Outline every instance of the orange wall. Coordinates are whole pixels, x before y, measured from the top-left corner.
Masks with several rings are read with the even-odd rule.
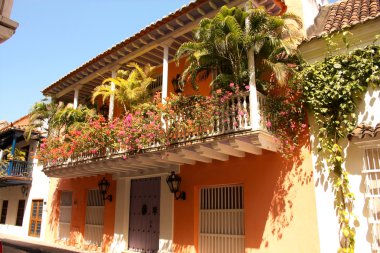
[[[72,208],[71,231],[70,245],[83,248],[83,239],[85,227],[85,219],[87,190],[92,189],[98,189],[98,182],[103,178],[103,174],[98,176],[70,179],[57,179],[51,180],[50,187],[49,205],[50,205],[48,216],[48,230],[50,233],[46,239],[53,242],[57,239],[59,215],[60,195],[62,191],[72,191],[73,204]],[[114,233],[115,208],[116,190],[116,181],[112,180],[111,176],[107,175],[106,178],[110,183],[109,193],[114,197],[112,202],[105,200],[104,219],[103,242],[103,251],[107,250],[112,242]]]
[[[198,242],[199,218],[198,214],[199,206],[199,191],[202,186],[240,184],[244,186],[245,214],[245,242],[246,252],[306,252],[319,252],[319,242],[317,230],[315,199],[312,176],[311,159],[307,149],[302,151],[304,158],[299,167],[291,163],[286,165],[279,155],[271,152],[265,152],[260,156],[246,154],[244,158],[231,157],[227,162],[214,161],[210,164],[200,163],[193,165],[186,165],[181,167],[181,175],[182,179],[181,190],[185,191],[187,195],[186,201],[175,201],[174,214],[174,238],[175,252],[181,253],[190,252],[197,252]]]

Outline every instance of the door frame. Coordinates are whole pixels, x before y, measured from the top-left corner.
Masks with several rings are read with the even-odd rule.
[[[32,199],[31,202],[31,209],[29,221],[28,236],[36,237],[40,237],[42,228],[42,222],[43,210],[44,200],[42,199]],[[31,233],[32,220],[33,216],[33,202],[41,202],[42,206],[41,213],[41,218],[36,219],[35,221],[40,222],[41,225],[40,232],[38,235],[35,233]],[[36,215],[37,217],[38,211],[39,204],[37,207],[37,211]],[[36,231],[36,226],[35,229]]]

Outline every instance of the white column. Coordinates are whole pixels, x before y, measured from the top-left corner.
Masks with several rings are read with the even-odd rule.
[[[0,163],[2,160],[3,154],[3,150],[0,150]]]
[[[260,129],[260,115],[258,101],[256,85],[255,65],[254,50],[252,46],[248,51],[248,60],[249,82],[249,87],[250,95],[249,93],[250,109],[250,123],[252,130],[255,130]],[[249,19],[247,16],[246,21],[246,33],[249,33],[250,27]],[[247,2],[245,7],[247,11],[250,7],[251,3]]]
[[[78,86],[76,89],[75,87],[74,94],[73,108],[76,109],[77,109],[78,105],[79,93],[79,89],[80,89]]]
[[[169,43],[163,45],[163,53],[164,51],[163,60],[163,64],[162,83],[162,95],[161,93],[162,99],[162,103],[165,103],[165,100],[167,96],[168,90],[168,71],[169,53]]]
[[[111,94],[109,104],[109,112],[108,119],[109,121],[113,120],[114,110],[114,94]],[[117,74],[117,70],[112,70],[111,76],[112,78],[116,78]],[[114,91],[115,89],[115,85],[112,81],[111,83],[111,90]]]

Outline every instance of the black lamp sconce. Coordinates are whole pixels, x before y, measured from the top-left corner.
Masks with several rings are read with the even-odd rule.
[[[24,185],[21,187],[21,189],[22,195],[26,197],[27,196],[29,191],[29,187]]]
[[[181,177],[177,175],[176,175],[174,171],[173,171],[170,173],[172,174],[167,177],[166,181],[169,187],[170,191],[170,192],[174,194],[176,200],[180,200],[178,199],[185,200],[186,198],[186,193],[182,191],[180,191]]]
[[[183,92],[184,88],[183,86],[184,86],[182,81],[181,78],[180,74],[177,74],[175,78],[173,78],[171,82],[173,86],[175,93],[179,93]]]
[[[98,185],[99,189],[101,196],[102,194],[103,200],[110,200],[108,201],[112,202],[112,195],[110,195],[106,196],[109,188],[110,187],[110,183],[104,176],[103,178],[100,182],[99,180]]]

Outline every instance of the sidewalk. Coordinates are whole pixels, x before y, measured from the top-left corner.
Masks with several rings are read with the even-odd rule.
[[[4,234],[0,234],[0,239],[3,243],[3,245],[6,244],[17,245],[21,247],[28,248],[38,248],[48,252],[64,252],[71,253],[69,252],[78,253],[98,253],[100,252],[90,251],[86,251],[75,248],[75,247],[56,244],[48,242],[43,241],[36,238],[26,237],[28,238]]]

